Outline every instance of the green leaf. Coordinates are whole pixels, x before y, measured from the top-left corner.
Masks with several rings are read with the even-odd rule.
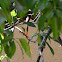
[[[0,4],[3,11],[4,12],[9,23],[11,24],[12,18],[10,14],[9,5],[10,4],[9,1],[5,0],[0,0]]]
[[[6,18],[4,17],[0,17],[0,27],[2,23],[3,24],[5,22]]]
[[[4,27],[5,26],[4,23],[6,19],[6,17],[3,11],[4,10],[0,10],[0,32],[3,33]]]
[[[39,8],[39,1],[36,1],[33,6],[32,9],[34,13],[34,15],[35,15]]]
[[[53,10],[54,9],[50,8],[46,11],[45,15],[47,18],[51,18],[54,14]]]
[[[25,22],[22,24],[28,24],[26,25],[33,27],[37,27],[31,22]]]
[[[42,30],[43,31],[46,29],[50,28],[48,27],[43,27]]]
[[[3,48],[3,47],[4,46],[0,45],[0,56]],[[1,41],[1,40],[0,39],[0,41]]]
[[[59,34],[58,30],[57,19],[54,15],[52,18],[48,18],[48,23],[52,30],[53,34],[53,38],[56,38],[54,39],[58,38]]]
[[[47,41],[46,43],[50,49],[51,52],[54,56],[54,51],[50,45],[49,45]]]
[[[35,33],[30,36],[32,37],[37,33]]]
[[[12,41],[13,37],[13,33],[7,30],[7,32],[6,30],[8,37],[7,35],[5,39],[2,39],[1,44],[0,42],[1,45],[8,42]]]
[[[58,9],[56,10],[56,14],[58,17],[62,17],[62,11]]]
[[[62,46],[62,41],[52,39],[54,40],[54,41],[58,43]]]
[[[36,33],[32,35],[29,40],[30,42],[36,35],[37,37],[37,33]]]
[[[56,40],[52,38],[54,37],[49,36],[49,38],[60,44],[62,47],[62,41]]]
[[[39,18],[38,27],[39,32],[44,26],[44,21],[45,23],[46,17],[43,15]]]
[[[62,2],[58,2],[58,7],[61,11],[62,9]]]
[[[62,22],[61,18],[57,17],[57,26],[58,32],[62,32],[62,29],[61,31],[62,27]]]
[[[25,33],[25,28],[23,26],[22,28]]]
[[[33,6],[36,0],[17,0],[19,3],[27,9],[31,9]]]
[[[3,10],[0,10],[0,26],[5,22],[6,18],[5,14],[4,14]]]
[[[12,58],[12,57],[14,54],[16,50],[16,47],[14,41],[10,42],[10,44],[9,46],[6,42],[4,45],[4,50],[8,57],[11,58]]]
[[[40,9],[44,9],[48,4],[48,1],[50,0],[40,0],[41,3],[40,8]]]
[[[1,44],[1,40],[5,38],[4,37],[0,32],[0,42]],[[1,55],[1,54],[3,47],[4,46],[0,45],[0,57]]]
[[[34,14],[38,11],[39,8],[41,11],[45,9],[47,7],[48,3],[49,0],[37,0],[33,6],[33,10]],[[34,8],[34,6],[35,6],[35,7]]]
[[[41,43],[41,37],[39,33],[37,39],[37,40],[39,44],[38,43],[39,47]]]
[[[27,12],[25,9],[25,11],[23,10],[21,11],[20,12],[19,16],[20,14],[20,18],[24,16]]]
[[[15,11],[15,9],[11,11],[11,16],[16,16],[17,14]]]
[[[4,30],[3,34],[4,33],[5,33],[9,35],[12,35],[13,33],[13,32],[8,30]]]
[[[2,23],[0,27],[0,33],[3,33],[4,29],[4,23]]]
[[[16,41],[18,44],[22,52],[22,55],[24,59],[24,54],[23,49],[19,42],[16,40]]]
[[[58,32],[62,32],[62,29],[61,31],[62,27],[62,11],[58,9],[56,10],[57,22]]]
[[[20,42],[25,51],[28,56],[31,56],[30,47],[26,40],[23,38],[22,38],[18,40],[20,41]]]

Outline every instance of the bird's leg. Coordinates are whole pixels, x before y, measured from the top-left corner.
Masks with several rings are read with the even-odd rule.
[[[28,37],[27,41],[29,44],[29,42],[28,38],[29,40],[28,32],[28,25],[26,25],[26,33],[27,37]]]
[[[28,41],[29,38],[28,33],[28,25],[26,25],[26,32],[27,38],[28,36],[27,43],[29,43],[29,39]],[[30,50],[31,54],[32,54],[31,48]],[[29,44],[29,45],[30,45],[31,44]]]
[[[26,34],[28,38],[28,25],[26,25]],[[28,22],[29,21],[29,17],[27,15],[26,22]],[[28,44],[29,42],[29,40],[27,39]]]

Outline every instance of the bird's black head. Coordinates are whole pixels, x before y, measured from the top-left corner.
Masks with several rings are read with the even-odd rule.
[[[33,13],[31,9],[29,9],[27,15],[27,16],[32,17],[33,15]]]

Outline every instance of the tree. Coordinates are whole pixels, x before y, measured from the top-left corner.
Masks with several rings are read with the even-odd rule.
[[[17,20],[21,21],[25,19],[26,19],[27,15],[25,17],[25,15],[30,8],[34,14],[34,16],[30,17],[34,20],[36,20],[35,15],[38,11],[38,9],[41,13],[40,15],[36,14],[38,15],[38,19],[37,17],[38,21],[37,23],[38,29],[38,33],[34,33],[30,39],[24,32],[22,32],[19,28],[15,27],[18,29],[19,29],[22,34],[26,36],[27,40],[29,40],[30,43],[31,39],[37,35],[38,37],[37,39],[38,43],[39,47],[40,45],[39,50],[40,51],[39,56],[37,62],[39,62],[41,56],[43,59],[42,54],[43,50],[45,46],[46,43],[49,47],[53,55],[54,55],[54,52],[50,45],[46,42],[47,38],[50,40],[51,39],[52,39],[62,45],[61,42],[59,42],[60,35],[62,32],[62,23],[61,25],[62,21],[62,2],[59,0],[54,0],[56,1],[52,0],[17,0],[19,1],[15,0],[0,0],[0,47],[1,45],[0,49],[1,47],[0,51],[0,55],[1,55],[2,47],[4,47],[4,50],[8,57],[11,58],[12,58],[12,57],[14,54],[16,50],[16,48],[13,37],[13,32],[12,32],[8,30],[4,30],[5,26],[5,21],[9,23],[11,27],[11,25],[13,26],[10,28],[12,28],[20,23],[16,24],[15,23]],[[30,47],[26,40],[22,38],[19,39],[19,40],[27,55],[30,56],[31,54]],[[28,26],[35,27],[35,25],[31,22],[23,22],[23,24],[27,24]],[[50,36],[51,33],[53,33],[53,37]],[[12,24],[12,20],[14,23],[15,25],[12,25]],[[4,37],[3,33],[7,33],[4,35],[7,37]],[[22,28],[24,31],[26,30],[22,27]],[[39,33],[42,31],[43,31],[43,33]],[[9,42],[9,46],[8,44]]]

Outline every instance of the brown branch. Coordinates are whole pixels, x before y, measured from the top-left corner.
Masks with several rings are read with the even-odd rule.
[[[25,33],[20,31],[27,39],[29,38]]]

